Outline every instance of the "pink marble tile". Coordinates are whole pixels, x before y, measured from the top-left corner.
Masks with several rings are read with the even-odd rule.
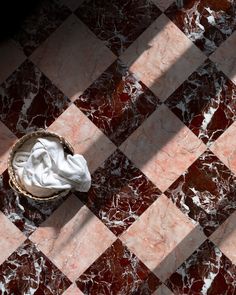
[[[193,162],[206,148],[206,146],[180,121],[167,107],[163,105],[152,114],[127,140],[122,144],[120,148],[151,181],[155,183],[160,190],[165,191]]]
[[[216,230],[210,238],[221,250],[232,262],[234,264],[236,264],[236,253],[235,249],[236,241],[236,212],[234,212],[220,227]]]
[[[59,269],[64,272],[71,281],[75,280],[117,239],[110,231],[87,207],[82,204],[76,196],[72,195],[48,218],[30,237],[30,238],[38,247]]]
[[[174,295],[174,293],[172,293],[170,289],[169,289],[163,284],[151,295]]]
[[[129,47],[120,58],[130,66],[130,70],[138,76],[161,100],[165,100],[203,61],[205,57],[185,35],[164,15],[162,15]]]
[[[157,5],[160,10],[164,11],[175,1],[173,0],[152,0],[153,3]]]
[[[236,122],[234,122],[218,139],[214,142],[210,148],[217,157],[227,166],[235,173],[236,173],[236,140],[235,136],[236,132]]]
[[[55,84],[59,88],[69,97],[74,99],[84,91],[115,59],[114,55],[76,16],[72,15],[35,51],[31,57],[32,60]]]
[[[151,270],[163,281],[169,277],[177,268],[204,240],[206,238],[202,232],[173,204],[171,200],[164,195],[163,195],[155,201],[143,214],[120,238],[128,247],[131,251],[139,257],[148,267]]]
[[[69,142],[73,145],[75,152],[84,155],[88,163],[91,172],[93,172],[116,148],[114,144],[81,112],[73,103],[47,130],[56,132],[68,139]]]
[[[15,70],[16,70],[19,65],[24,61],[25,57],[22,50],[19,45],[18,45],[12,40],[7,40],[9,41],[4,41],[0,42],[0,83],[1,83]]]
[[[73,284],[62,294],[65,295],[84,295],[84,293],[74,284]]]
[[[17,138],[0,120],[0,175],[7,167],[7,160],[11,147],[17,139]]]
[[[215,62],[218,66],[220,70],[222,70],[236,85],[236,57],[235,53],[236,43],[236,32],[234,32],[215,52],[211,55],[210,59]]]
[[[0,238],[1,236],[0,243],[0,264],[2,264],[8,257],[9,256],[26,240],[26,237],[0,210],[0,225],[1,223],[0,230]]]

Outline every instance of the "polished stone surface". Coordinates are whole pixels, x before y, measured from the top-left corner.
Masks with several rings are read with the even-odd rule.
[[[30,3],[32,9],[9,38],[0,41],[0,290],[0,294],[9,295],[236,295],[236,257],[235,253],[236,233],[236,121],[235,0],[191,0],[113,0],[43,0]],[[11,189],[7,168],[9,152],[18,138],[40,128],[44,128],[62,135],[72,144],[76,153],[85,155],[92,177],[92,187],[87,193],[74,192],[60,199],[45,202],[29,199]]]
[[[161,12],[151,1],[145,0],[122,1],[118,0],[109,1],[103,0],[86,0],[79,6],[75,13],[94,33],[99,39],[103,40],[105,45],[107,46],[117,55],[121,54],[139,36],[161,13]]]

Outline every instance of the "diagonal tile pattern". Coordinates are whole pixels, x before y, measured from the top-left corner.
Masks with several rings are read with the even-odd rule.
[[[134,253],[160,278],[165,281],[176,269],[205,239],[204,234],[187,218],[184,215],[165,195],[163,195],[155,201],[143,214],[121,237],[121,239],[128,247]]]
[[[161,15],[121,56],[121,59],[129,65],[131,71],[137,75],[163,102],[203,61],[206,57],[202,54],[182,32],[164,15]]]
[[[201,155],[198,160],[193,163],[170,187],[166,192],[166,195],[171,198],[174,203],[187,215],[201,225],[206,235],[209,235],[216,230],[218,226],[224,222],[229,215],[233,213],[236,208],[236,198],[235,194],[236,186],[236,177],[211,151],[207,151]]]
[[[165,0],[113,0],[44,0],[40,1],[24,1],[20,4],[22,13],[16,11],[10,28],[4,27],[4,38],[0,36],[0,287],[0,294],[10,295],[236,295],[235,217],[236,165],[236,127],[235,40],[236,8],[234,0]],[[10,187],[7,169],[7,157],[14,142],[23,135],[39,128],[43,128],[59,133],[71,142],[76,152],[85,156],[92,174],[92,187],[88,193],[76,193],[51,202],[36,202],[14,192]]]
[[[0,209],[25,235],[29,236],[45,219],[49,217],[52,213],[66,198],[62,199],[55,200],[48,203],[43,203],[39,201],[36,201],[14,193],[12,189],[9,184],[9,176],[7,170],[0,176]]]
[[[199,138],[203,140],[203,142],[209,145],[221,135],[236,119],[236,87],[222,72],[218,71],[214,63],[208,60],[200,67],[167,99],[166,104]]]
[[[87,117],[103,131],[116,145],[120,145],[160,104],[159,100],[142,82],[137,80],[132,74],[130,74],[126,66],[118,60],[113,64],[87,89],[74,103],[85,113]]]
[[[34,131],[39,128],[44,128],[51,124],[69,105],[70,101],[33,63],[27,60],[0,86],[0,120],[14,133],[18,136],[21,136],[28,132]]]
[[[200,248],[195,251],[171,276],[166,283],[168,287],[172,289],[175,294],[235,294],[236,288],[236,266],[232,264],[228,258],[211,242],[207,240],[207,241],[202,244]]]
[[[236,32],[234,32],[231,37],[226,40],[211,56],[211,60],[215,62],[221,71],[222,70],[236,85],[236,61],[234,51],[236,44]]]
[[[152,0],[152,2],[158,6],[161,11],[165,11],[170,5],[171,4],[173,3],[173,0]]]
[[[216,50],[218,46],[228,38],[234,31],[236,27],[235,8],[235,1],[229,0],[216,1],[208,0],[200,1],[202,0],[185,0],[181,1],[176,1],[164,12],[186,35],[191,40],[207,55],[209,55]]]
[[[170,289],[166,287],[167,286],[163,284],[151,295],[173,295],[175,294],[171,291],[170,290]]]
[[[0,224],[1,222],[0,232],[1,238],[0,243],[0,247],[1,251],[0,254],[0,264],[2,264],[8,257],[13,252],[26,240],[26,236],[9,220],[8,219],[1,211],[0,213]]]
[[[40,226],[30,237],[30,238],[45,255],[72,281],[76,279],[102,254],[116,239],[116,238],[96,216],[74,196],[72,195],[42,224]],[[97,243],[98,239],[101,242]]]
[[[205,145],[201,143],[199,139],[195,137],[193,133],[186,127],[182,123],[167,107],[163,105],[148,118],[121,146],[120,148],[149,179],[160,189],[164,191],[173,183],[184,170],[188,168],[191,163],[206,149]],[[173,158],[175,162],[173,165]]]
[[[236,122],[234,122],[213,144],[210,148],[213,153],[233,172],[236,174],[236,143],[234,139],[234,137],[236,130]]]
[[[160,191],[145,176],[142,172],[133,165],[127,157],[118,150],[117,150],[105,161],[103,165],[96,170],[92,177],[92,187],[88,193],[78,194],[80,198],[108,227],[114,234],[119,235],[129,227],[132,223],[136,221],[141,214],[160,196]]]
[[[95,126],[73,103],[71,106],[66,109],[63,113],[48,129],[49,131],[56,132],[60,129],[60,134],[69,140],[73,147],[76,153],[83,154],[85,155],[90,171],[93,172],[116,150],[116,146],[102,133],[102,131]],[[93,156],[96,155],[96,157]]]
[[[84,293],[82,293],[82,291],[74,284],[72,285],[67,289],[66,290],[63,294],[64,295],[84,295]]]
[[[148,269],[141,261],[124,246],[120,240],[117,240],[114,244],[104,252],[94,264],[92,264],[76,282],[79,288],[86,294],[107,294],[111,289],[113,294],[151,294],[160,284],[159,279],[152,273]]]
[[[60,26],[63,22],[71,13],[71,12],[66,6],[60,5],[58,1],[54,0],[44,0],[39,3],[36,2],[33,6],[32,4],[31,14],[27,17],[24,20],[18,29],[18,31],[13,38],[23,47],[24,53],[28,56],[53,32],[54,32],[56,28]]]
[[[151,1],[145,0],[120,1],[118,0],[109,1],[103,0],[85,0],[78,8],[75,13],[95,34],[99,38],[117,55],[120,55],[145,29],[162,13]]]
[[[70,280],[52,264],[50,260],[39,251],[30,241],[26,240],[15,252],[11,254],[8,258],[0,267],[0,282],[1,288],[5,293],[16,294],[34,294],[61,295],[71,284]],[[14,272],[12,271],[14,268]]]
[[[115,57],[105,45],[99,40],[93,34],[76,16],[72,15],[60,26],[57,31],[50,36],[32,55],[30,58],[53,82],[60,89],[69,97],[73,100],[85,90],[115,59]]]
[[[236,241],[236,212],[234,212],[220,227],[216,230],[210,238],[229,259],[235,264],[236,264],[236,254],[234,250],[235,245]]]

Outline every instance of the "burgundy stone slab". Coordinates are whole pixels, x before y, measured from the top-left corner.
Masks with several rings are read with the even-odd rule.
[[[35,1],[35,3],[31,5],[33,8],[27,17],[25,17],[19,28],[17,33],[15,34],[14,39],[20,43],[23,48],[24,53],[28,56],[52,33],[56,30],[56,29],[72,12],[65,6],[60,4],[59,1],[49,0],[44,0],[42,1]]]
[[[90,190],[87,194],[78,194],[81,200],[90,208],[93,213],[101,219],[114,234],[119,235],[129,227],[160,195],[162,193],[145,177],[143,173],[132,164],[120,151],[115,151],[105,162],[102,166],[98,168],[92,176],[92,186]]]
[[[164,12],[186,35],[191,40],[207,55],[209,55],[217,49],[219,45],[227,39],[234,31],[236,27],[235,9],[236,9],[235,1],[231,0],[223,0],[219,1],[209,0],[185,0],[181,1],[176,1]]]
[[[85,295],[110,294],[118,295],[119,294],[146,295],[152,294],[161,284],[160,280],[132,253],[124,246],[120,240],[118,240],[106,250],[80,277],[76,282],[78,287],[82,290]]]
[[[95,34],[98,37],[117,55],[121,54],[162,12],[151,1],[145,0],[133,0],[129,1],[119,0],[108,1],[104,0],[85,0],[78,8],[75,13]]]
[[[167,99],[166,104],[193,132],[196,135],[206,144],[210,145],[214,141],[236,120],[236,86],[220,71],[218,71],[214,63],[208,60],[195,72]]]
[[[14,253],[10,255],[6,261],[0,266],[0,292],[5,295],[12,294],[16,295],[20,294],[59,295],[63,293],[71,284],[70,280],[41,252],[27,239]]]
[[[96,125],[118,146],[160,105],[159,99],[140,81],[135,78],[133,74],[129,73],[128,69],[122,62],[118,60],[109,67],[81,96],[74,102],[86,115]]]
[[[165,193],[176,205],[179,208],[187,215],[194,220],[200,223],[206,235],[208,236],[214,232],[218,227],[221,224],[233,213],[236,208],[236,176],[214,155],[211,151],[207,151],[198,158],[189,168],[186,172],[181,175],[170,187]]]
[[[207,240],[186,260],[166,282],[167,285],[175,294],[182,295],[188,294],[195,295],[205,294],[210,295],[231,295],[236,294],[236,266],[232,264],[228,258],[211,242]]]
[[[51,81],[31,62],[27,60],[0,86],[0,119],[12,132],[18,136],[21,136],[28,132],[33,131],[39,128],[44,128],[50,125],[71,103],[69,99],[55,86],[54,86]]]
[[[16,226],[28,236],[45,220],[46,220],[59,205],[62,204],[67,197],[61,198],[57,200],[45,202],[41,202],[33,200],[21,195],[16,195],[9,185],[9,176],[7,170],[0,176],[0,209]]]

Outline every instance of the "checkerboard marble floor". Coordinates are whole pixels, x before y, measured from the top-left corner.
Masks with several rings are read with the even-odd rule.
[[[232,0],[213,1],[209,0],[111,0],[44,0],[32,11],[11,36],[0,43],[0,289],[2,295],[150,295],[236,295],[236,70],[236,2]],[[62,199],[45,203],[33,201],[13,192],[8,183],[7,157],[13,143],[23,135],[39,128],[55,131],[64,136],[72,143],[76,152],[85,155],[92,174],[92,187],[88,193],[71,194]]]

